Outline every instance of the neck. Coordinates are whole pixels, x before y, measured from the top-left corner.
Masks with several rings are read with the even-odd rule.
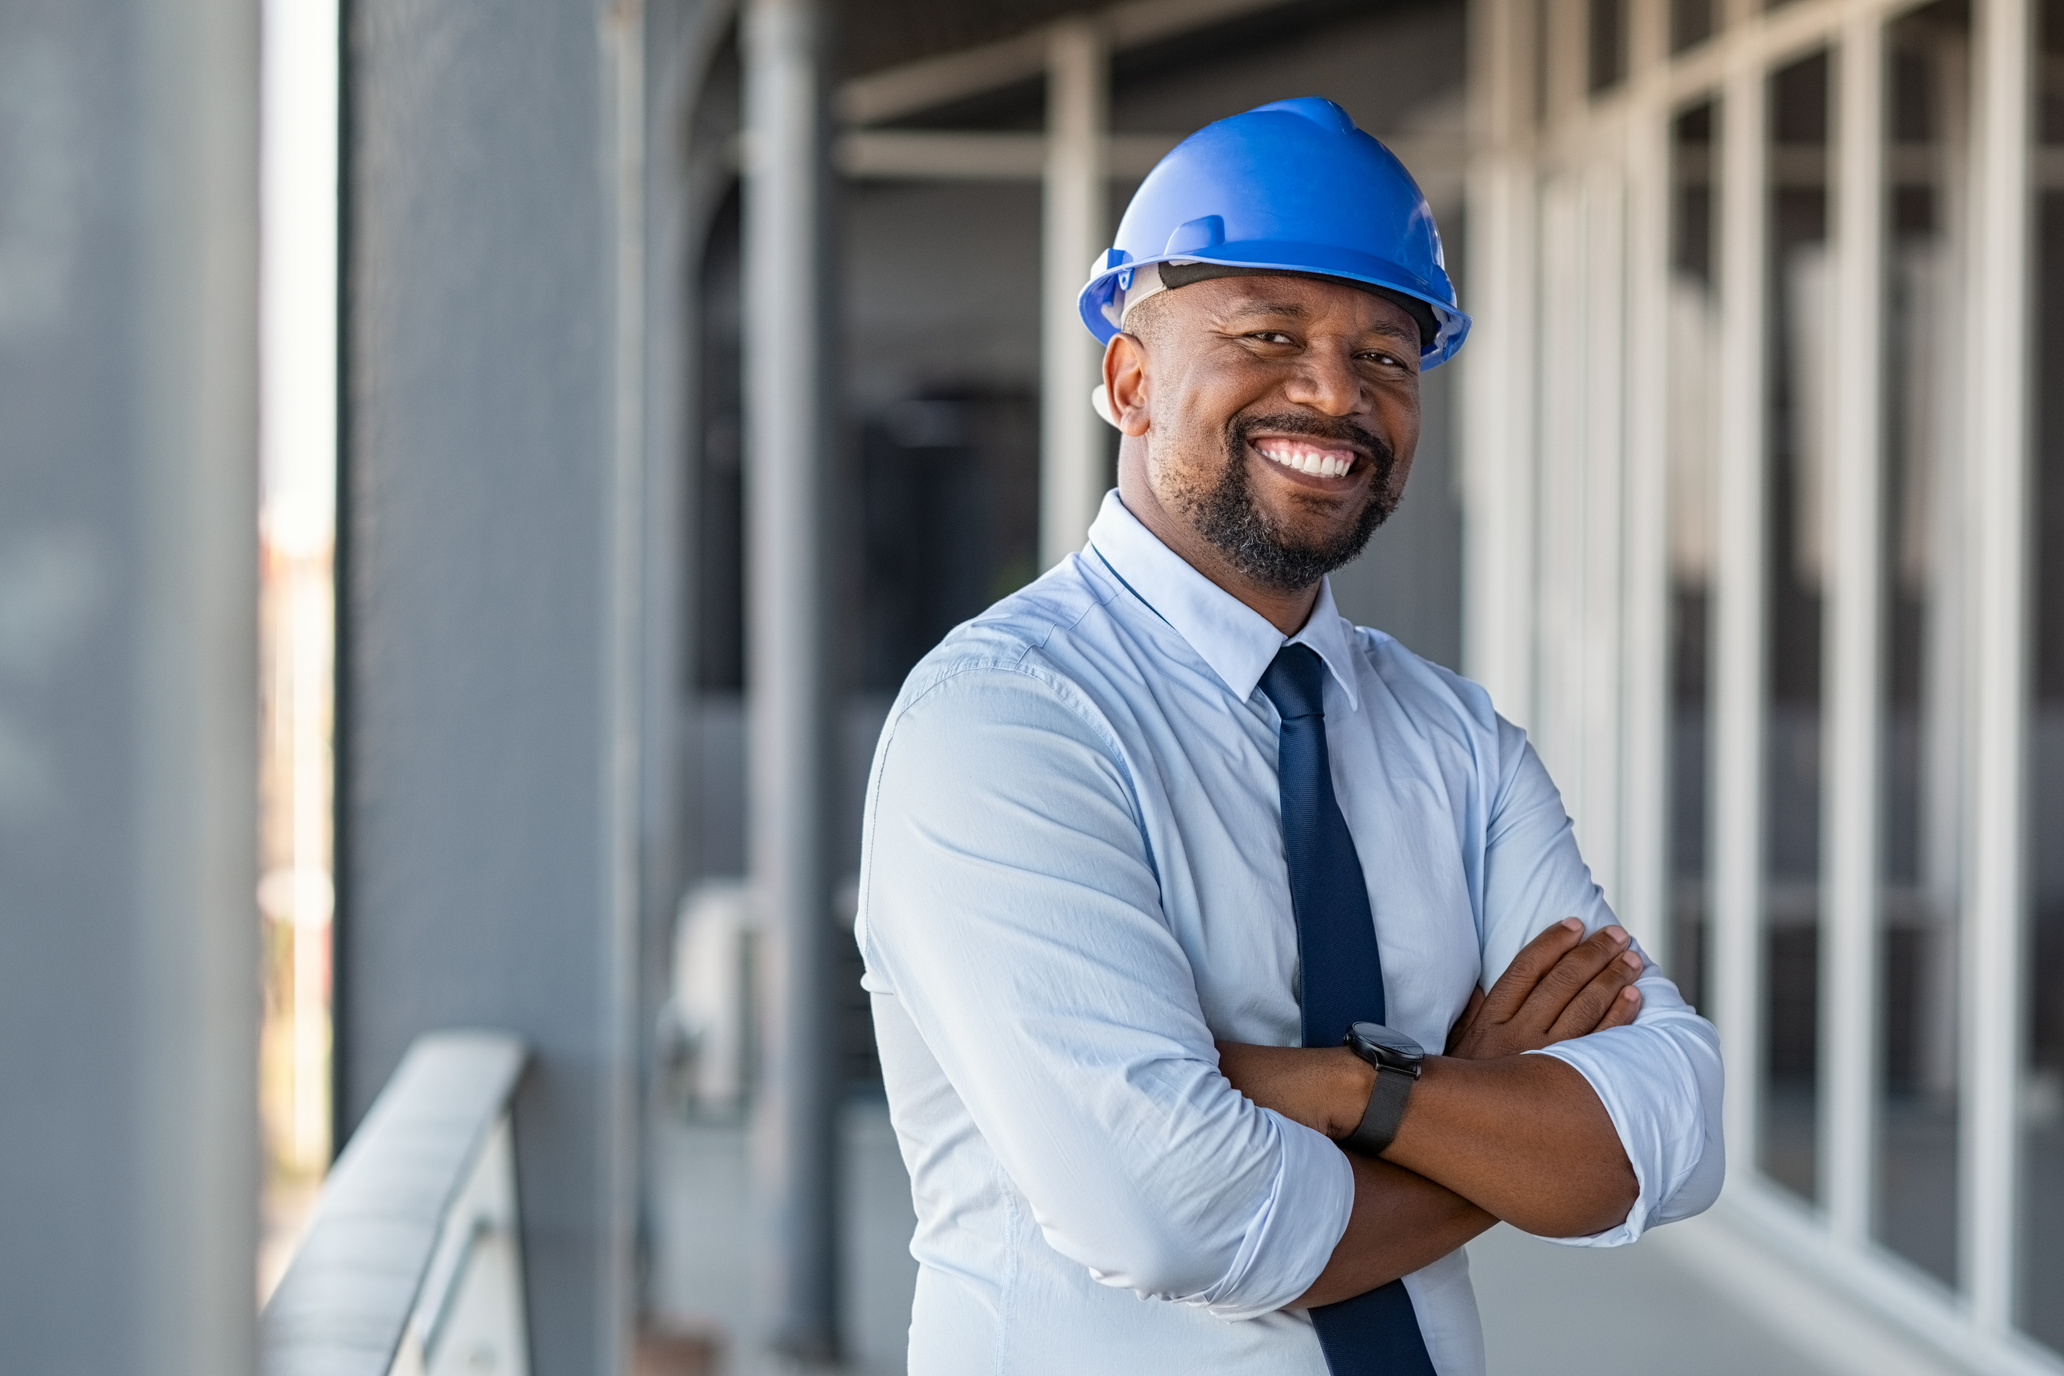
[[[1169,548],[1214,584],[1262,616],[1287,637],[1296,634],[1308,620],[1318,597],[1319,583],[1288,591],[1258,582],[1244,575],[1213,545],[1160,501],[1147,479],[1144,461],[1136,455],[1122,454],[1118,473],[1120,495],[1130,513]]]

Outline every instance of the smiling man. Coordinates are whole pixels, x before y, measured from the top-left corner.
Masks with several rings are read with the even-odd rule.
[[[912,1179],[920,1270],[909,1352],[912,1372],[1480,1374],[1483,1348],[1462,1245],[1500,1219],[1545,1237],[1609,1246],[1706,1207],[1722,1179],[1717,1038],[1612,919],[1539,758],[1479,688],[1336,612],[1325,575],[1355,557],[1402,498],[1419,434],[1419,371],[1449,358],[1466,334],[1425,202],[1400,164],[1328,101],[1301,98],[1219,122],[1184,141],[1143,184],[1083,297],[1083,318],[1107,345],[1097,407],[1122,433],[1118,478],[1080,554],[954,633],[912,673],[883,730],[869,792],[859,928],[893,1118]]]

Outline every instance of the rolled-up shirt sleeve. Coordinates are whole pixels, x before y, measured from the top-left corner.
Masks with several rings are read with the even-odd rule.
[[[1556,1240],[1576,1245],[1607,1246],[1633,1241],[1648,1227],[1698,1214],[1717,1198],[1726,1170],[1720,1119],[1723,1079],[1717,1031],[1688,1005],[1675,985],[1644,951],[1643,1007],[1633,1024],[1562,1042],[1537,1053],[1561,1059],[1584,1076],[1609,1114],[1638,1182],[1639,1194],[1623,1224],[1591,1236]],[[1574,915],[1593,931],[1616,920],[1581,856],[1560,796],[1524,733],[1501,719],[1498,775],[1483,860],[1483,984],[1492,984],[1525,944],[1552,923]]]
[[[1354,1190],[1348,1161],[1328,1138],[1249,1102],[1221,1075],[1187,960],[1161,913],[1158,884],[1123,755],[1109,730],[1067,684],[1023,664],[964,666],[901,701],[879,745],[869,794],[858,934],[873,986],[895,996],[1052,1246],[1106,1284],[1244,1319],[1293,1302],[1316,1278],[1347,1225]]]

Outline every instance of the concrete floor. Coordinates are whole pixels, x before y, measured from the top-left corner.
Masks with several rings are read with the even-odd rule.
[[[1493,1376],[1861,1376],[1942,1376],[1946,1369],[1913,1351],[1902,1338],[1747,1246],[1717,1221],[1702,1219],[1660,1230],[1631,1249],[1560,1248],[1501,1226],[1469,1247]],[[729,1342],[750,1310],[749,1283],[739,1260],[745,1253],[746,1136],[739,1125],[669,1122],[656,1127],[654,1149],[661,1182],[654,1208],[653,1300],[665,1326],[716,1339],[717,1369],[731,1376],[759,1376]],[[846,1331],[853,1376],[889,1376],[903,1371],[905,1334],[916,1269],[906,1246],[913,1223],[904,1172],[882,1104],[853,1105],[846,1116]]]
[[[1468,1247],[1483,1322],[1489,1370],[1494,1376],[1633,1376],[1637,1373],[1669,1373],[1673,1376],[1832,1376],[1830,1372],[1774,1335],[1752,1314],[1708,1288],[1673,1258],[1659,1256],[1653,1240],[1628,1248],[1580,1249],[1548,1244],[1501,1225]]]

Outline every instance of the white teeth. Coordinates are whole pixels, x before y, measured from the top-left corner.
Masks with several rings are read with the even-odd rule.
[[[1301,446],[1295,446],[1278,443],[1257,444],[1258,451],[1270,460],[1315,476],[1336,477],[1345,475],[1352,466],[1352,459],[1334,456]]]

